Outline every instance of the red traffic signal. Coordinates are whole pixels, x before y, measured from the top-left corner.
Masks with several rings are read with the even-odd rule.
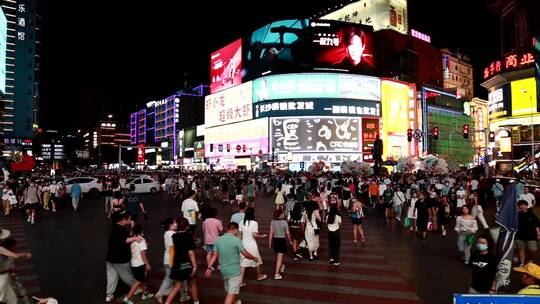
[[[433,130],[433,138],[434,140],[438,140],[439,136],[439,129],[438,127],[434,127]]]
[[[410,142],[412,141],[413,131],[412,129],[407,129],[407,141]]]
[[[469,126],[468,124],[464,124],[463,127],[463,137],[464,139],[468,139],[469,137]]]
[[[245,152],[246,152],[247,148],[245,144],[243,144],[242,147],[242,151]]]
[[[241,145],[238,144],[236,147],[237,152],[240,152],[241,148]]]
[[[229,152],[230,152],[230,144],[226,144],[226,151]]]

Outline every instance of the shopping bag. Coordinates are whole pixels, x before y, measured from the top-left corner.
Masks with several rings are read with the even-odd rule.
[[[404,227],[407,228],[411,226],[411,221],[409,217],[405,217],[404,223]]]

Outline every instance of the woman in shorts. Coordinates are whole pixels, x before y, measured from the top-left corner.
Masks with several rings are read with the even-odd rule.
[[[171,271],[170,278],[175,281],[175,286],[167,297],[166,304],[172,304],[175,297],[182,287],[182,282],[187,280],[193,302],[193,303],[198,304],[198,290],[196,282],[196,276],[197,264],[194,249],[195,251],[196,246],[192,235],[188,233],[189,223],[184,217],[177,219],[178,227],[178,233],[173,235],[174,256],[173,261],[173,265],[171,265]]]
[[[283,257],[286,253],[287,249],[287,242],[292,245],[291,236],[289,230],[288,224],[284,219],[284,213],[282,209],[274,210],[273,219],[270,226],[269,243],[269,248],[273,248],[273,249],[276,254],[275,275],[273,279],[278,280],[282,279],[281,273],[283,273],[285,269],[285,265],[283,263]]]
[[[353,240],[354,244],[357,244],[358,240],[358,235],[360,235],[360,239],[363,246],[365,243],[365,236],[362,224],[363,224],[363,218],[364,216],[362,204],[359,200],[358,200],[354,198],[352,199],[353,203],[351,216],[351,220],[353,225]]]

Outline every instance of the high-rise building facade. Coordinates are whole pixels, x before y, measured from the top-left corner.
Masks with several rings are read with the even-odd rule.
[[[38,79],[40,46],[38,25],[40,17],[37,13],[37,0],[1,0],[1,7],[5,21],[0,17],[0,53],[5,49],[5,61],[4,54],[0,55],[0,93],[2,97],[2,111],[0,119],[0,136],[3,136],[6,149],[11,145],[11,139],[28,139],[32,138],[37,127],[39,103]],[[5,139],[9,139],[7,145]]]
[[[473,68],[468,56],[457,53],[454,53],[447,49],[441,49],[442,56],[443,72],[443,85],[445,90],[454,94],[459,98],[463,98],[466,100],[470,100],[474,97],[473,82]]]

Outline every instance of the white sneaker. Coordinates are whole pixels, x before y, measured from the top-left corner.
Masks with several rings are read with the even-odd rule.
[[[27,219],[28,224],[30,221],[31,223],[31,218],[29,216]]]
[[[114,296],[112,295],[107,295],[105,301],[106,302],[111,302],[114,298]]]

